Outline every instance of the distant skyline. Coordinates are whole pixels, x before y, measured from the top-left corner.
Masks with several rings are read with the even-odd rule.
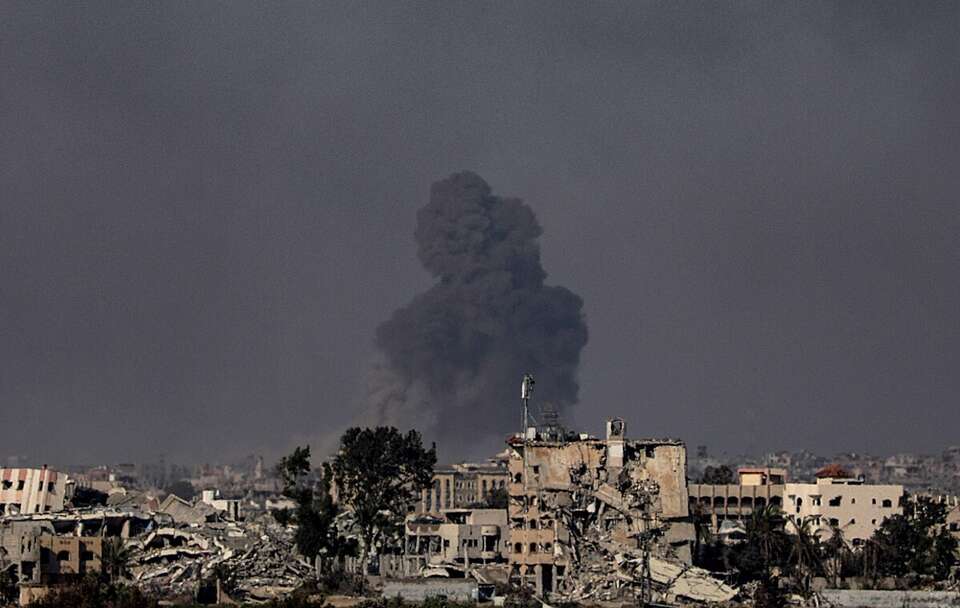
[[[815,452],[937,452],[959,442],[960,294],[960,171],[960,6],[955,3],[710,3],[568,5],[534,2],[506,5],[471,3],[186,3],[85,5],[11,2],[0,6],[0,456],[20,453],[39,462],[228,461],[259,452],[272,459],[303,442],[322,452],[365,408],[377,326],[433,283],[416,256],[416,211],[428,202],[432,183],[464,169],[480,174],[497,194],[524,199],[544,229],[539,241],[547,285],[562,285],[581,297],[590,335],[579,366],[579,401],[566,415],[567,426],[599,434],[605,417],[623,416],[631,436],[671,436],[729,453],[808,449]],[[498,447],[493,440],[470,444],[439,441],[442,460],[481,456]]]

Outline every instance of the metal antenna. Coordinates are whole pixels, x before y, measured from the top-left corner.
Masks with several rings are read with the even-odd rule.
[[[526,436],[529,418],[529,402],[532,395],[533,389],[535,382],[533,376],[529,373],[524,375],[522,382],[521,397],[523,406],[522,417],[522,432],[524,437]]]
[[[523,376],[521,392],[522,408],[522,431],[523,453],[523,471],[522,475],[524,495],[524,510],[527,511],[528,495],[527,497],[528,461],[528,435],[529,403],[535,382],[533,376],[528,373]]]

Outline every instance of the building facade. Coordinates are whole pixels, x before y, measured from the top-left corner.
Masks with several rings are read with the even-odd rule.
[[[421,491],[421,499],[417,505],[417,513],[441,513],[447,510],[474,508],[483,503],[494,490],[505,491],[509,480],[506,455],[492,459],[486,463],[462,463],[435,467],[432,487]]]
[[[568,592],[574,582],[571,569],[576,560],[574,539],[579,529],[587,525],[601,525],[614,540],[638,548],[642,538],[654,531],[661,532],[664,544],[675,544],[676,553],[689,562],[689,547],[693,530],[688,521],[686,474],[686,450],[683,443],[675,440],[627,440],[623,420],[615,419],[607,422],[607,436],[603,440],[581,434],[545,434],[534,428],[507,441],[510,448],[509,473],[509,562],[513,579],[543,595]],[[671,531],[671,520],[677,523]]]
[[[832,535],[832,528],[838,528],[843,534],[845,540],[854,547],[861,545],[872,536],[885,518],[903,513],[902,500],[904,496],[903,485],[877,485],[864,483],[863,478],[854,478],[822,476],[817,478],[816,483],[787,483],[784,490],[784,512],[788,519],[793,521],[808,520],[816,534],[824,541]]]
[[[32,514],[63,511],[67,495],[67,477],[63,474],[43,466],[39,469],[17,468],[0,468],[0,515]]]
[[[708,519],[713,533],[719,533],[724,526],[724,522],[733,521],[742,521],[752,516],[755,509],[761,509],[769,505],[782,508],[787,472],[782,468],[760,467],[743,467],[738,470],[739,484],[689,484],[688,488],[690,511],[695,517]]]
[[[503,509],[447,510],[439,516],[427,514],[411,515],[405,523],[405,546],[404,557],[408,562],[406,571],[411,574],[419,572],[424,568],[453,566],[465,572],[474,566],[505,562],[507,553],[507,511]]]

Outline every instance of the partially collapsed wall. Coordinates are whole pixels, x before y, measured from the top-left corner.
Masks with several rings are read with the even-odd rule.
[[[512,580],[536,590],[537,594],[576,600],[634,599],[650,593],[697,600],[720,601],[733,596],[733,590],[718,584],[703,572],[690,567],[690,548],[695,533],[689,519],[686,485],[686,448],[679,440],[627,440],[622,419],[608,420],[606,439],[529,429],[525,435],[508,439],[510,448],[509,559]]]

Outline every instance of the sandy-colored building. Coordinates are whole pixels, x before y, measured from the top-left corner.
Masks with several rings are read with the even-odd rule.
[[[693,527],[689,524],[686,479],[686,449],[682,442],[674,440],[627,440],[624,421],[615,419],[608,421],[606,439],[566,433],[550,434],[534,428],[507,441],[511,451],[509,495],[510,541],[509,561],[513,578],[536,590],[538,595],[569,591],[575,581],[568,575],[575,560],[575,539],[581,522],[596,520],[617,541],[636,548],[655,531],[677,557],[689,561],[689,546]]]
[[[712,530],[715,534],[720,532],[725,521],[741,521],[751,517],[755,509],[762,509],[769,505],[782,508],[787,472],[782,468],[760,467],[743,467],[738,470],[739,484],[688,484],[688,490],[690,511],[697,516],[709,518]]]
[[[862,478],[852,478],[836,467],[828,467],[817,473],[816,483],[787,483],[784,492],[784,511],[788,519],[795,521],[805,519],[811,522],[813,529],[823,541],[831,536],[833,527],[839,528],[847,542],[858,547],[870,538],[885,518],[903,513],[902,500],[905,491],[902,485],[884,485],[866,484]],[[787,531],[793,527],[788,524]]]
[[[505,489],[509,478],[505,457],[496,457],[485,463],[462,463],[435,467],[432,486],[421,492],[421,499],[417,505],[416,511],[420,513],[440,513],[447,510],[472,508],[484,502],[492,491]]]
[[[67,495],[67,476],[44,466],[38,469],[18,468],[0,468],[0,515],[32,514],[63,511]]]
[[[405,558],[408,562],[407,571],[411,573],[419,572],[426,567],[440,567],[453,566],[464,571],[476,566],[505,562],[507,553],[507,511],[503,509],[457,509],[445,511],[439,515],[427,514],[411,515],[405,523]]]

